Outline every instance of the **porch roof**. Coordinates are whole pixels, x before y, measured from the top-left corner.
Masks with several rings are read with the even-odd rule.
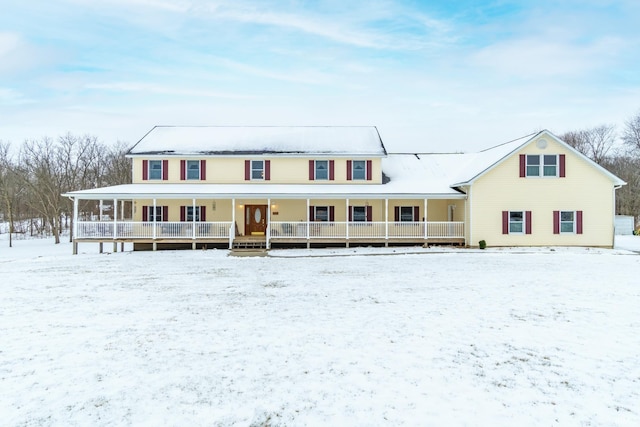
[[[403,188],[401,181],[394,184],[287,184],[191,184],[180,183],[164,184],[153,183],[137,184],[128,184],[69,192],[62,195],[85,200],[162,198],[167,199],[216,198],[220,199],[245,198],[303,199],[350,198],[354,199],[373,198],[405,199],[416,198],[445,199],[463,199],[465,195],[449,188],[443,192],[433,192],[417,191],[411,188]]]

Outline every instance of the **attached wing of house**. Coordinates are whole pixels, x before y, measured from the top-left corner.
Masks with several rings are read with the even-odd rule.
[[[167,127],[157,126],[146,135],[127,153],[132,160],[133,183],[65,193],[74,200],[74,250],[82,241],[133,242],[135,249],[220,246],[229,247],[256,247],[373,244],[411,244],[450,243],[473,245],[476,238],[494,245],[551,245],[556,244],[610,246],[613,242],[604,223],[613,222],[613,190],[624,183],[545,131],[475,154],[389,154],[375,127]],[[574,195],[582,182],[589,189],[594,181],[603,187],[592,207],[583,199],[587,194]],[[573,239],[568,238],[569,213],[573,212]],[[550,209],[551,231],[543,213]],[[591,237],[591,223],[602,229]],[[610,209],[589,210],[610,202]],[[538,176],[534,177],[536,155],[539,163]],[[519,214],[523,232],[517,233]],[[526,174],[521,179],[523,156]],[[554,233],[557,224],[561,232]]]

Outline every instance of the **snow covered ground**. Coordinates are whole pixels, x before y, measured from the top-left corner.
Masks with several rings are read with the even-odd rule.
[[[581,425],[640,425],[640,255],[640,237],[624,236],[613,249],[560,248],[467,250],[447,248],[344,249],[272,251],[270,257],[230,257],[226,250],[99,253],[93,245],[80,245],[81,255],[72,256],[69,242],[54,246],[51,240],[17,240],[13,249],[0,241],[0,413],[1,425],[154,425],[288,426],[487,425],[517,426]]]

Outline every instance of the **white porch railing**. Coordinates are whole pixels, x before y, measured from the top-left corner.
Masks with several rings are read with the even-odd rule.
[[[81,221],[77,223],[77,233],[76,238],[91,239],[103,239],[107,238],[122,239],[180,238],[184,239],[193,238],[228,238],[231,226],[231,222],[158,222],[116,222],[116,232],[114,235],[114,222],[89,222]]]
[[[226,222],[116,222],[116,234],[114,234],[114,221],[79,221],[77,225],[77,238],[88,239],[183,239],[232,238],[232,222]],[[425,238],[425,222],[270,222],[270,239],[326,239],[337,238],[344,239],[348,238],[359,239],[365,238],[376,239],[418,239]],[[427,238],[464,238],[464,222],[427,222]]]
[[[394,239],[419,239],[425,237],[425,222],[388,222],[388,234],[386,230],[387,223],[381,222],[270,222],[271,239],[306,239],[308,234],[309,239],[338,238],[347,238],[347,227],[348,229],[348,238],[368,238],[385,239],[386,237]],[[464,222],[427,222],[427,238],[464,238]]]

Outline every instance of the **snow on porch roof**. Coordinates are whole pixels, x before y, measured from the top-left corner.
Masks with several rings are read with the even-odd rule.
[[[133,155],[148,154],[207,154],[211,155],[220,154],[226,155],[261,154],[313,154],[385,156],[386,150],[375,126],[304,126],[300,127],[256,126],[243,127],[231,126],[156,126],[143,137],[127,154]]]

